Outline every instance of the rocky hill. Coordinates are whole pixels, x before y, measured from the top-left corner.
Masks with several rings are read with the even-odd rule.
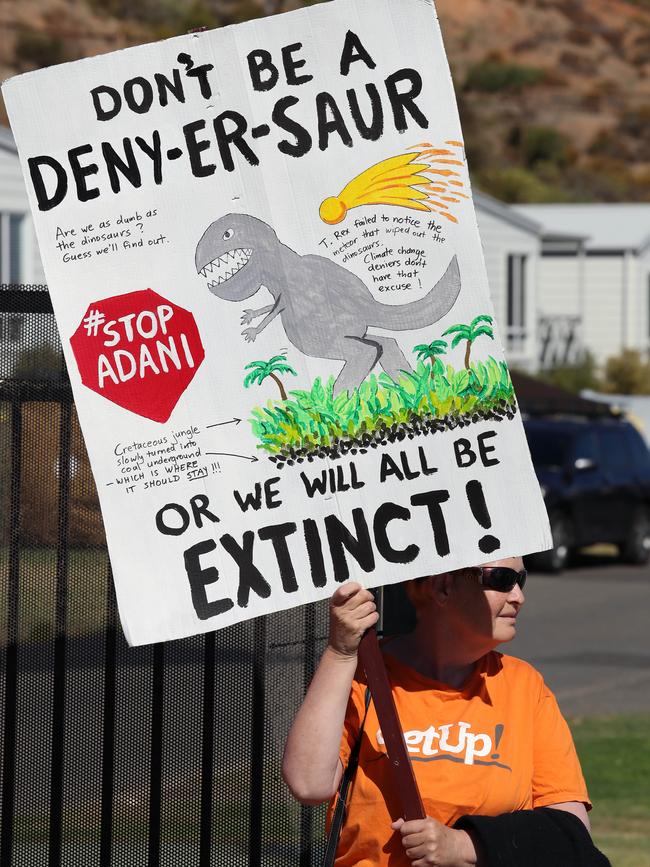
[[[650,200],[650,0],[437,0],[437,7],[455,82],[474,181],[486,190],[507,201],[583,201]],[[198,26],[218,26],[306,5],[310,0],[146,0],[134,4],[120,0],[0,0],[0,76],[108,51],[181,33]],[[0,121],[7,122],[0,105]]]
[[[473,170],[482,186],[509,200],[650,200],[650,2],[646,0],[451,0],[438,0],[437,5],[458,94]]]

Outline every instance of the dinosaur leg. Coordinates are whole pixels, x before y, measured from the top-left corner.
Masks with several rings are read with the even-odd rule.
[[[335,395],[346,389],[350,393],[358,388],[361,383],[366,378],[382,356],[383,348],[378,339],[374,338],[350,336],[346,335],[345,342],[346,356],[344,360],[344,364],[336,380],[333,391]]]
[[[402,371],[412,372],[412,366],[404,355],[395,339],[390,337],[373,335],[373,339],[379,343],[383,350],[379,363],[385,372],[394,380],[398,379]]]

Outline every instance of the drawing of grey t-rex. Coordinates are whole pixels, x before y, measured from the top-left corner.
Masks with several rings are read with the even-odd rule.
[[[457,257],[453,257],[443,276],[423,298],[400,305],[385,305],[376,300],[360,278],[335,262],[319,255],[300,255],[280,241],[272,228],[260,219],[244,214],[228,214],[212,223],[198,242],[195,257],[196,271],[207,279],[210,292],[223,300],[242,301],[252,296],[263,286],[271,293],[274,303],[261,308],[244,310],[241,320],[243,325],[249,325],[256,317],[264,317],[257,326],[244,329],[242,333],[246,341],[253,342],[260,332],[279,315],[288,340],[304,355],[344,361],[333,392],[356,389],[378,363],[395,380],[401,371],[412,371],[395,338],[367,333],[370,327],[397,331],[421,329],[429,326],[448,313],[459,295],[461,284]]]

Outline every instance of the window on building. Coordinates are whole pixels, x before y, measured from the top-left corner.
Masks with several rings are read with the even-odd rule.
[[[22,339],[23,331],[23,317],[15,315],[0,315],[0,342],[6,341],[9,342],[18,342]]]
[[[9,284],[21,283],[21,266],[23,218],[21,214],[0,213],[0,283]]]
[[[520,254],[512,254],[508,256],[507,281],[507,345],[509,350],[516,352],[524,352],[527,337],[526,324],[526,255]]]
[[[8,321],[8,340],[12,342],[17,342],[21,340],[23,327],[23,318],[19,316],[11,316]]]

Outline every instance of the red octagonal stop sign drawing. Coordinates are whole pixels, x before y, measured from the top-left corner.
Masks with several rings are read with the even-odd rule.
[[[70,339],[72,348],[84,385],[116,404],[137,414],[158,422],[167,421],[178,400],[191,381],[204,358],[204,350],[193,314],[163,297],[150,288],[107,298],[90,304],[80,324]]]

